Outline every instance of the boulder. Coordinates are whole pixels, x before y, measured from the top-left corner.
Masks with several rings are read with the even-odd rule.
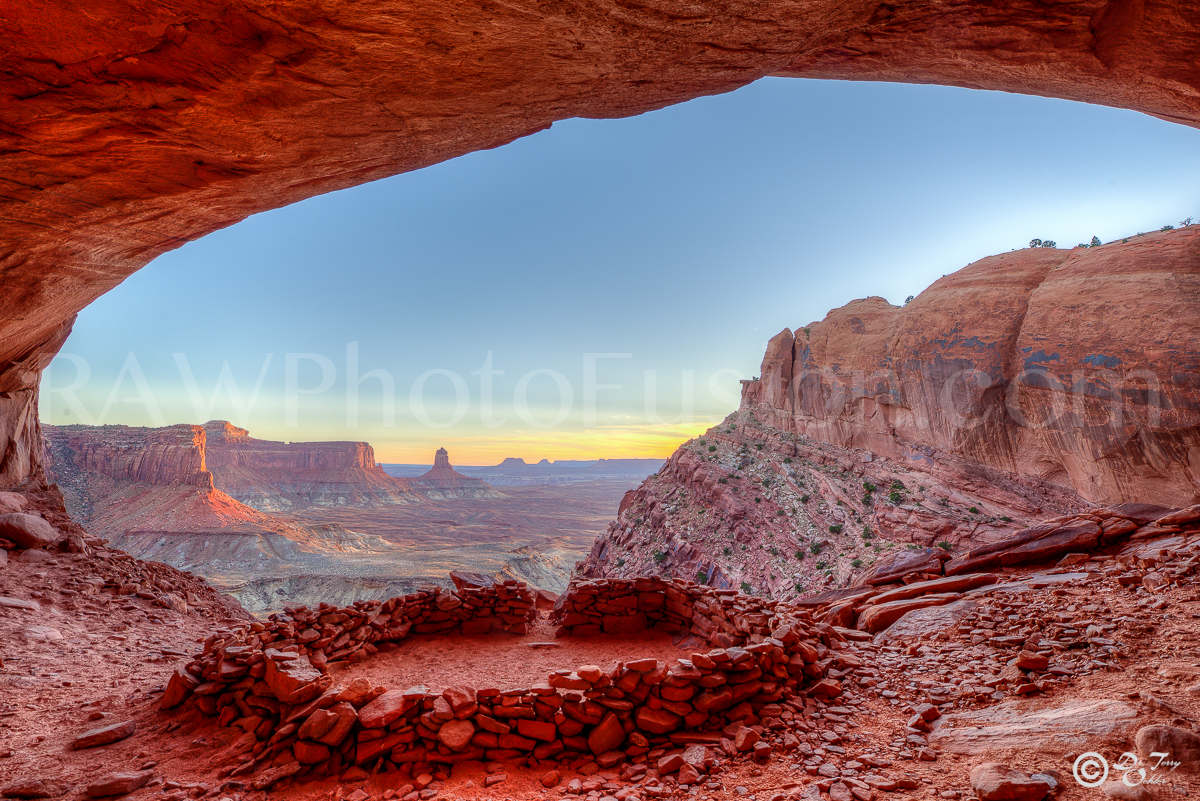
[[[24,511],[27,505],[27,500],[22,494],[6,491],[0,491],[0,515]]]
[[[1170,513],[1163,516],[1154,521],[1158,526],[1165,527],[1172,527],[1188,525],[1195,523],[1200,522],[1200,504],[1196,504]]]
[[[970,771],[971,786],[980,801],[1043,801],[1056,786],[1045,778],[1036,778],[1000,763],[989,762],[978,765]]]
[[[869,605],[860,611],[856,628],[872,633],[883,631],[911,610],[946,604],[961,598],[957,593],[946,593]]]
[[[1200,771],[1200,735],[1193,731],[1170,725],[1156,724],[1142,727],[1135,735],[1135,745],[1139,756],[1146,760],[1152,752],[1169,754],[1168,759],[1180,762],[1178,770],[1191,771]]]
[[[13,512],[0,515],[0,537],[10,540],[18,546],[24,548],[49,548],[58,544],[64,536],[40,516],[19,512]]]
[[[1012,749],[1027,752],[1037,751],[1047,744],[1072,747],[1081,746],[1102,737],[1120,737],[1132,732],[1137,719],[1137,710],[1122,700],[1099,699],[1066,702],[1056,706],[1027,710],[1018,701],[1009,701],[982,709],[946,714],[938,721],[929,737],[929,745],[955,754],[989,754],[1001,749]]]
[[[903,551],[881,559],[862,577],[863,582],[874,585],[886,584],[913,573],[942,573],[942,564],[950,558],[947,552],[939,548],[924,548],[919,550]]]
[[[152,770],[144,771],[127,771],[113,773],[87,786],[84,793],[87,798],[102,798],[126,795],[146,785],[154,775]]]
[[[92,729],[77,737],[71,743],[71,750],[77,750],[101,746],[122,740],[132,735],[136,730],[135,721],[127,720]]]
[[[7,798],[20,799],[33,799],[56,798],[66,794],[67,790],[66,786],[56,781],[51,781],[43,779],[22,779],[14,783],[0,788],[0,796]]]
[[[998,583],[999,577],[991,573],[980,573],[978,574],[965,574],[917,582],[883,592],[870,598],[869,603],[873,605],[908,599],[931,594],[959,592]]]
[[[940,606],[926,607],[908,611],[894,623],[876,636],[876,641],[882,643],[905,639],[918,640],[952,627],[978,608],[978,604],[974,601],[964,599]]]
[[[177,668],[173,673],[167,684],[159,703],[160,708],[164,710],[172,709],[183,703],[191,694],[194,689],[198,686],[199,682],[195,677],[182,668]]]

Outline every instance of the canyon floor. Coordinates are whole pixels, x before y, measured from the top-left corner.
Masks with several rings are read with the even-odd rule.
[[[598,534],[604,530],[623,494],[632,487],[628,481],[610,480],[558,485],[504,487],[502,497],[427,500],[421,503],[360,507],[344,506],[310,507],[290,516],[276,516],[308,528],[332,532],[317,553],[272,563],[267,573],[238,560],[209,560],[194,567],[173,559],[167,561],[200,573],[255,613],[277,611],[287,605],[329,603],[340,606],[359,599],[382,599],[408,593],[425,584],[447,585],[449,571],[469,571],[515,578],[556,593],[565,587],[576,561],[584,558]],[[164,558],[154,550],[129,549],[143,558]]]
[[[1060,568],[1010,568],[999,571],[994,584],[970,590],[923,624],[875,635],[843,628],[830,675],[841,681],[841,697],[789,699],[775,716],[748,722],[770,746],[760,762],[711,748],[714,757],[701,779],[687,786],[645,764],[602,770],[593,762],[570,766],[465,763],[451,773],[407,779],[395,774],[301,783],[268,791],[254,790],[249,780],[228,778],[236,729],[220,727],[213,720],[160,713],[156,704],[170,671],[214,632],[245,620],[246,615],[196,579],[97,545],[91,554],[17,550],[0,570],[0,685],[0,785],[10,797],[87,797],[85,790],[115,773],[131,773],[145,780],[128,798],[323,801],[381,799],[643,799],[659,797],[699,799],[972,799],[971,769],[996,760],[1029,773],[1049,774],[1061,799],[1105,798],[1101,790],[1078,786],[1071,772],[1077,755],[1095,751],[1112,763],[1134,748],[1133,733],[1146,724],[1192,727],[1200,714],[1200,590],[1196,583],[1200,539],[1140,542]],[[514,666],[514,655],[547,632],[537,626],[526,638],[498,636],[446,646],[445,660],[427,659],[424,683],[456,680],[458,671],[487,663],[494,653],[521,677],[547,660],[564,667],[628,659],[638,648],[662,655],[676,648],[662,639],[590,638],[546,648],[530,666]],[[1200,793],[1195,733],[1172,744],[1183,765],[1147,771],[1141,787],[1107,786],[1115,798],[1188,798]],[[73,750],[75,738],[94,727],[128,722],[133,733],[110,744]],[[386,651],[361,665],[341,666],[339,679],[394,674]],[[551,766],[559,768],[552,787],[542,785]],[[1046,658],[1031,668],[1024,663],[1030,653]]]

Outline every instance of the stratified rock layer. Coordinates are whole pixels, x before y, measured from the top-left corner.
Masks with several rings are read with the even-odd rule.
[[[58,348],[75,313],[160,253],[256,212],[504,143],[570,117],[621,117],[746,84],[765,75],[943,83],[1062,97],[1135,109],[1194,126],[1200,124],[1200,7],[1178,0],[1044,4],[913,2],[897,5],[866,0],[673,6],[606,3],[397,3],[374,0],[342,5],[303,0],[284,3],[118,0],[85,4],[53,0],[8,8],[0,24],[0,348],[0,487],[39,477],[40,444],[35,413],[39,372]]]
[[[217,485],[236,499],[262,511],[279,512],[307,506],[354,506],[410,502],[417,499],[406,481],[389,476],[376,463],[373,449],[367,442],[278,442],[251,438],[247,430],[225,421],[210,421],[203,426],[207,436],[207,463]]]

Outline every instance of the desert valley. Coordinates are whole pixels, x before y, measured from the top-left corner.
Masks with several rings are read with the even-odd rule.
[[[736,214],[738,183],[754,174],[777,186],[774,165],[744,168],[706,197],[602,190],[598,175],[634,182],[586,139],[518,162],[518,176],[588,167],[599,206],[580,213],[570,197],[504,185],[497,162],[462,161],[481,184],[446,177],[452,221],[420,264],[379,271],[378,284],[324,278],[374,269],[358,212],[342,213],[344,256],[289,257],[280,277],[252,272],[279,241],[238,243],[237,285],[217,287],[222,303],[204,303],[205,277],[160,269],[168,299],[134,322],[99,308],[153,259],[260,212],[502,145],[574,118],[634,117],[771,76],[945,84],[1118,106],[1193,135],[1200,124],[1200,11],[1172,2],[1046,5],[852,4],[580,5],[198,4],[45,4],[1,13],[0,213],[0,798],[244,801],[428,801],[432,799],[778,801],[1146,801],[1200,798],[1200,228],[1190,218],[1064,246],[1039,238],[940,273],[920,266],[922,287],[902,302],[850,292],[835,252],[857,244],[783,238],[772,285],[756,280],[746,242],[767,239],[763,208]],[[66,409],[47,402],[50,363],[82,365],[80,334],[124,327],[148,349],[206,334],[174,363],[223,365],[277,335],[295,340],[279,390],[264,359],[253,409],[231,390],[223,419],[159,420],[201,404],[129,356],[110,389],[72,384]],[[657,252],[690,247],[646,225],[623,259],[573,241],[527,275],[516,218],[566,213],[607,224],[670,205],[695,218],[717,196],[728,201],[720,232],[702,221],[690,230],[712,261]],[[740,386],[739,399],[667,420],[595,371],[598,359],[642,366],[620,348],[639,338],[669,360],[711,362],[710,386]],[[468,417],[468,374],[492,403],[493,350],[476,372],[434,365],[449,352],[503,339],[496,318],[518,332],[511,351],[538,352],[505,401]],[[860,267],[879,282],[958,251],[931,233],[914,263],[883,221],[856,229],[877,263]],[[304,384],[297,364],[323,369],[321,339],[350,341],[355,371]],[[418,377],[398,423],[395,378],[381,367],[360,375],[358,357],[373,348]],[[646,139],[685,153],[705,132],[658,117]],[[643,395],[695,395],[689,367],[678,382],[638,374]],[[130,415],[117,390],[126,374],[142,392],[145,415]],[[477,262],[435,258],[477,232]],[[1014,207],[1040,199],[997,177],[994,191]],[[675,276],[658,284],[636,259],[648,252]],[[810,204],[858,209],[859,187]],[[726,348],[758,374],[726,378]],[[579,395],[561,364],[583,353]],[[79,412],[90,391],[106,397],[95,420]],[[363,385],[385,398],[361,417]],[[231,313],[243,301],[262,311],[261,321]],[[551,221],[536,239],[572,238]],[[427,186],[408,213],[438,200]],[[478,196],[489,214],[459,215]],[[454,309],[421,298],[450,291]],[[436,377],[452,391],[420,395]],[[301,319],[280,333],[274,313]],[[662,182],[690,181],[693,163]]]
[[[50,473],[74,519],[125,552],[200,574],[254,613],[279,612],[287,605],[383,600],[429,585],[449,586],[452,570],[523,580],[535,587],[556,592],[563,590],[575,563],[585,555],[623,494],[660,465],[656,460],[629,460],[607,470],[603,461],[582,465],[502,465],[487,472],[497,486],[454,470],[444,449],[438,449],[433,466],[379,465],[368,442],[287,443],[258,440],[225,420],[155,429],[108,426],[43,426]]]

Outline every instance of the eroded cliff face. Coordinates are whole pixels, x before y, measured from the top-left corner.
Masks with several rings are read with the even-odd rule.
[[[261,511],[274,512],[290,511],[308,506],[357,506],[411,502],[418,499],[407,481],[387,475],[376,463],[373,449],[367,442],[278,442],[251,438],[248,431],[225,421],[210,421],[203,426],[207,436],[207,462],[218,486],[240,501]]]
[[[8,8],[0,22],[0,174],[7,177],[0,189],[0,487],[39,479],[40,442],[34,415],[37,374],[57,350],[74,314],[160,253],[260,211],[508,142],[570,117],[619,117],[734,88],[766,75],[941,83],[1054,96],[1131,108],[1189,125],[1200,125],[1200,7],[1178,0],[1127,3],[1092,0],[1057,4],[908,2],[901,5],[862,0],[744,5],[719,1],[678,8],[605,3],[397,3],[372,0],[348,4],[117,0],[85,5],[51,0]]]
[[[1024,524],[1101,505],[1137,502],[1180,508],[1200,501],[1200,232],[1199,228],[1145,235],[1094,248],[1023,250],[984,259],[938,281],[903,308],[876,297],[855,301],[804,327],[781,332],[768,343],[759,378],[744,382],[740,410],[676,452],[661,471],[625,497],[616,519],[578,570],[588,576],[663,573],[788,597],[848,581],[899,549],[932,547],[954,552],[996,541]]]
[[[1200,501],[1200,228],[1145,235],[1094,248],[1024,250],[986,258],[940,280],[903,308],[877,298],[855,301],[802,329],[781,332],[768,346],[759,379],[744,384],[742,407],[754,410],[772,426],[843,447],[864,449],[897,460],[937,462],[944,454],[1069,488],[1094,504],[1112,504],[1133,499],[1175,507]]]
[[[206,432],[201,426],[183,424],[161,428],[119,426],[42,426],[50,478],[61,489],[68,511],[95,534],[113,539],[119,546],[123,537],[133,534],[185,533],[197,535],[223,533],[256,533],[283,529],[283,525],[242,504],[214,486],[213,476],[207,467]]]

